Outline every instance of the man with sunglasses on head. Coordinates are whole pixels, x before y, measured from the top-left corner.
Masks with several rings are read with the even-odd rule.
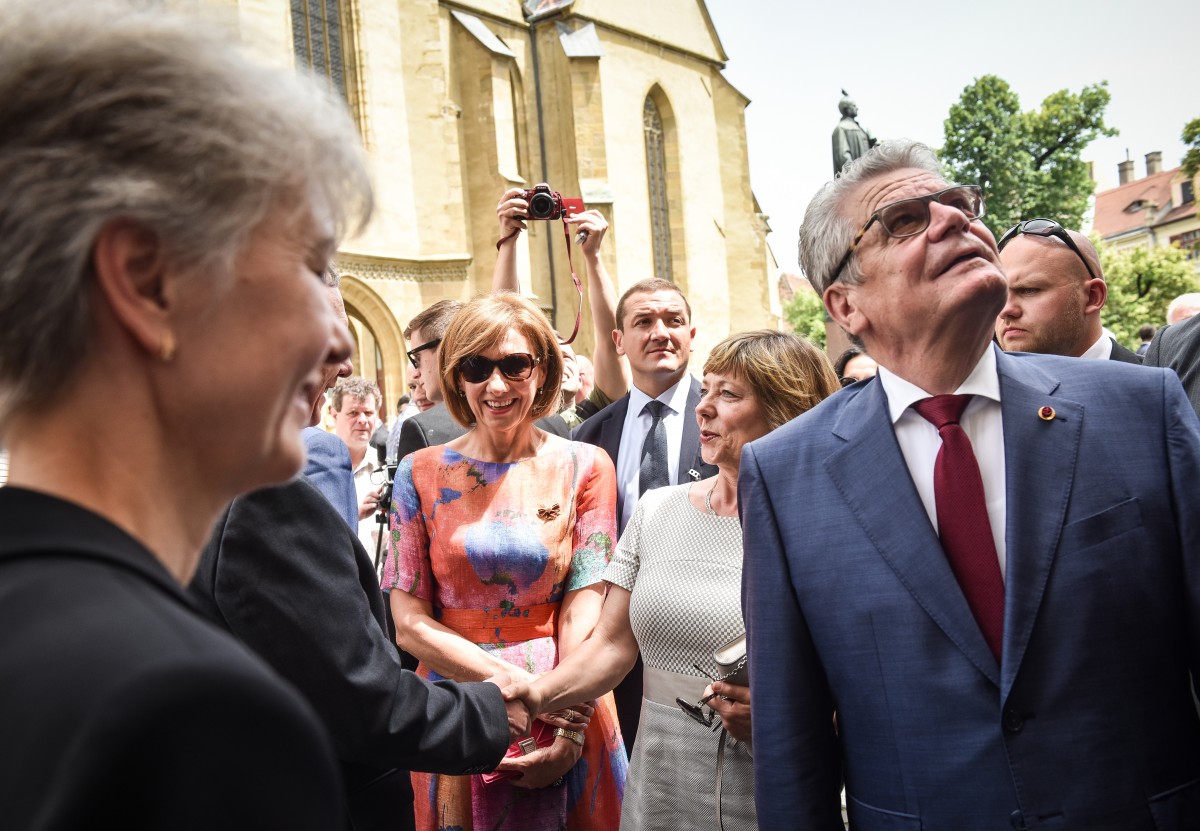
[[[1004,234],[998,242],[1001,266],[1008,280],[1007,300],[996,323],[996,338],[1003,350],[1111,360],[1141,364],[1141,358],[1104,333],[1101,323],[1101,311],[1107,300],[1107,290],[1097,252],[1088,238],[1049,219],[1031,219],[1020,222]]]
[[[922,144],[887,141],[852,164],[809,203],[800,235],[800,262],[838,326],[861,340],[879,366],[877,381],[849,387],[744,450],[738,483],[745,541],[743,603],[747,626],[758,818],[762,827],[842,831],[838,792],[845,782],[850,826],[856,829],[1053,829],[1057,831],[1181,831],[1196,828],[1200,798],[1200,722],[1191,695],[1190,668],[1200,667],[1200,517],[1193,494],[1200,477],[1200,425],[1173,373],[1114,362],[1001,352],[990,341],[1008,290],[979,188],[946,183],[935,154]]]

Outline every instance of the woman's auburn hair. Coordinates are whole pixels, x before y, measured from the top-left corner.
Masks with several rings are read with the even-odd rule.
[[[471,427],[476,419],[462,391],[461,364],[466,359],[490,350],[505,337],[509,330],[515,330],[527,340],[537,364],[534,370],[544,372],[544,379],[528,416],[530,423],[555,412],[560,399],[563,360],[556,333],[542,311],[524,296],[513,292],[503,291],[475,298],[454,315],[443,337],[439,350],[439,370],[445,403],[451,415],[464,427]]]
[[[810,409],[842,387],[826,354],[809,341],[794,334],[766,329],[730,335],[712,350],[704,366],[703,373],[736,374],[751,387],[773,430]]]

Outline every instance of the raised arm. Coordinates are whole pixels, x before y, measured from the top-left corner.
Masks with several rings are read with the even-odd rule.
[[[496,210],[499,227],[499,247],[493,274],[492,291],[508,291],[519,292],[519,285],[516,262],[517,238],[527,227],[525,219],[528,203],[522,197],[523,190],[519,188],[511,188],[503,194]]]
[[[581,246],[587,273],[587,290],[590,302],[595,344],[592,359],[595,370],[595,386],[611,400],[615,401],[628,391],[630,384],[629,372],[625,361],[617,353],[612,334],[617,327],[616,314],[617,297],[612,282],[600,256],[600,248],[608,227],[605,217],[598,210],[589,210],[568,219],[568,223],[575,226],[577,230],[585,230],[589,233]]]

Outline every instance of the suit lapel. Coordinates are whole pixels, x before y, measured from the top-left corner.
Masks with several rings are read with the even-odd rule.
[[[717,474],[715,466],[705,464],[700,454],[699,439],[699,428],[695,413],[700,400],[700,381],[690,376],[690,386],[683,417],[683,428],[678,463],[678,471],[676,481],[681,484]],[[692,475],[693,470],[697,475]]]
[[[1001,693],[1004,697],[1011,688],[1026,651],[1042,601],[1063,526],[1075,472],[1084,408],[1079,404],[1054,395],[1059,382],[1030,360],[997,354],[997,364],[1000,381],[1005,451],[1006,509],[1006,600]],[[1050,421],[1039,417],[1039,411],[1048,405],[1055,413]]]
[[[596,442],[609,456],[614,465],[618,465],[618,457],[624,423],[630,402],[630,396],[627,392],[623,397],[608,408],[604,415],[604,420],[600,425]],[[617,491],[617,504],[616,508],[618,523],[623,515],[623,497],[624,489],[618,482]]]
[[[895,437],[882,384],[876,380],[846,404],[832,432],[846,443],[825,460],[826,471],[874,547],[921,607],[944,633],[984,675],[999,686],[999,670],[945,557],[913,482]]]

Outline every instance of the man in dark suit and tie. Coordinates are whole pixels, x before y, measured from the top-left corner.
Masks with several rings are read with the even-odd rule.
[[[1200,414],[1200,316],[1195,316],[1182,322],[1162,327],[1155,336],[1145,357],[1145,365],[1171,368],[1178,374],[1194,409]]]
[[[1018,223],[999,239],[1000,263],[1008,282],[1007,301],[996,322],[996,338],[1003,350],[1113,360],[1140,365],[1142,358],[1104,333],[1101,323],[1101,312],[1107,301],[1107,289],[1098,254],[1089,239],[1079,232],[1066,229],[1052,219],[1033,219]]]
[[[300,691],[320,716],[334,742],[346,788],[350,826],[357,830],[412,828],[413,818],[409,769],[459,774],[489,771],[499,762],[514,733],[527,727],[521,702],[505,703],[495,683],[430,683],[403,669],[398,654],[385,629],[383,600],[372,561],[358,539],[357,501],[351,477],[349,450],[339,438],[314,429],[304,433],[309,455],[305,476],[281,486],[259,490],[235,499],[218,523],[200,562],[189,593],[207,615],[253,650]],[[349,361],[326,366],[326,388],[350,373]],[[345,319],[335,273],[325,277],[335,309]],[[318,419],[325,393],[321,388],[312,403],[312,423]]]
[[[603,448],[615,463],[617,474],[617,511],[621,530],[628,523],[641,493],[649,489],[713,476],[717,468],[702,462],[699,449],[699,428],[694,411],[700,399],[700,383],[687,371],[695,329],[691,322],[691,307],[675,283],[659,279],[647,279],[633,285],[620,297],[616,312],[617,328],[612,334],[619,354],[627,357],[633,381],[631,391],[575,428],[571,437]],[[630,753],[636,736],[642,698],[642,667],[640,659],[614,692],[623,738]]]
[[[762,828],[843,829],[838,795],[844,781],[851,828],[866,830],[1054,829],[1058,831],[1180,831],[1200,827],[1200,722],[1193,702],[1190,670],[1200,665],[1200,525],[1195,486],[1200,479],[1200,426],[1173,374],[1120,363],[1001,352],[989,342],[1008,289],[977,187],[948,185],[932,150],[910,142],[888,142],[854,163],[810,202],[801,231],[801,262],[835,322],[863,343],[879,365],[878,378],[851,386],[743,451],[739,488],[745,542],[744,611],[748,628],[757,809]]]

